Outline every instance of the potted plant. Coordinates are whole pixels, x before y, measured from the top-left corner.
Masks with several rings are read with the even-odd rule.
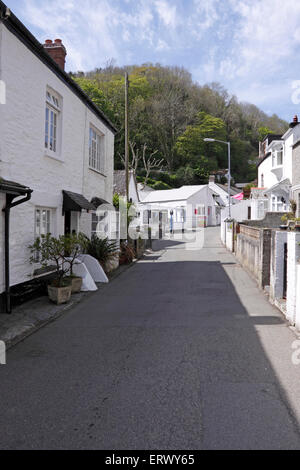
[[[72,294],[80,292],[82,287],[82,278],[74,275],[74,265],[77,259],[81,252],[82,243],[81,239],[82,235],[73,234],[71,235],[67,235],[64,240],[65,244],[64,252],[66,257],[66,261],[69,266],[69,271],[68,269],[69,274],[68,278],[71,282],[72,288]]]
[[[55,279],[48,287],[48,295],[50,300],[58,305],[66,303],[70,300],[72,289],[72,285],[69,279],[66,279],[66,275],[69,270],[65,258],[66,239],[63,235],[58,238],[52,237],[50,233],[35,240],[34,244],[29,247],[32,255],[30,259],[31,263],[40,263],[42,267],[46,268],[50,265],[54,265],[56,273]]]
[[[285,214],[281,217],[281,221],[285,224],[279,226],[283,230],[294,230],[295,228],[296,223],[296,219],[293,213],[291,212]]]
[[[283,230],[287,230],[288,228],[288,216],[286,213],[285,215],[281,217],[281,221],[284,223],[281,225],[280,224],[280,228]]]
[[[129,243],[125,241],[121,243],[120,251],[120,255],[119,260],[120,258],[120,264],[131,264],[135,257],[135,253],[133,248],[128,244]]]
[[[299,232],[300,230],[300,218],[296,218],[295,221],[295,230]]]
[[[101,238],[94,233],[90,239],[84,235],[82,236],[80,241],[83,252],[93,257],[98,260],[98,261],[106,272],[111,272],[116,263],[116,260],[119,254],[119,250],[118,245],[116,241],[112,241],[107,238]]]

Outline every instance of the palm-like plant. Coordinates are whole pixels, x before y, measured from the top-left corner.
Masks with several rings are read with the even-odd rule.
[[[107,238],[103,239],[94,234],[90,239],[86,236],[82,238],[82,247],[84,252],[92,256],[97,259],[102,266],[105,267],[106,263],[117,256],[119,252],[119,249],[116,241],[111,241]]]

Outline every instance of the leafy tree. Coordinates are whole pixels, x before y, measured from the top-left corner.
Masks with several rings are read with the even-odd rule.
[[[259,141],[262,141],[266,136],[266,135],[270,134],[274,134],[274,132],[269,128],[265,126],[260,126],[258,130],[258,135]]]
[[[189,72],[182,68],[148,64],[119,67],[111,60],[106,66],[86,73],[80,72],[71,75],[96,104],[104,111],[118,129],[115,141],[115,169],[123,169],[125,133],[124,128],[124,79],[125,71],[129,72],[129,112],[130,140],[136,144],[136,148],[142,149],[146,141],[150,156],[154,151],[158,160],[164,159],[164,171],[171,178],[168,182],[164,176],[161,181],[172,187],[177,187],[183,181],[192,181],[197,183],[207,181],[210,171],[227,168],[227,150],[224,145],[212,144],[204,144],[203,137],[211,137],[232,142],[232,172],[235,179],[247,182],[255,177],[256,169],[252,162],[257,157],[259,141],[268,133],[283,134],[289,125],[276,115],[269,116],[252,103],[242,103],[228,93],[221,84],[215,82],[201,86],[193,81]],[[144,176],[142,159],[135,168],[138,175]],[[155,181],[159,180],[159,176],[149,175]]]
[[[219,118],[210,115],[204,112],[200,112],[197,116],[195,125],[187,127],[186,131],[178,138],[176,145],[176,150],[178,154],[182,159],[182,163],[185,164],[190,163],[195,167],[199,167],[199,162],[212,169],[217,169],[219,164],[222,168],[226,154],[226,149],[223,144],[215,143],[209,143],[204,142],[204,138],[214,138],[220,140],[226,141],[226,134],[225,123]],[[200,162],[200,158],[205,156],[208,158],[210,157],[214,163],[212,166],[207,160],[203,159]]]

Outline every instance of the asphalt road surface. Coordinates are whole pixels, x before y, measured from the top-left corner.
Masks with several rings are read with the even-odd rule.
[[[270,305],[255,283],[220,244],[218,227],[205,230],[205,247],[201,250],[189,250],[189,245],[178,241],[156,242],[156,251],[129,269],[100,291],[93,294],[58,320],[42,329],[8,352],[7,366],[0,366],[0,449],[154,449],[300,449],[300,366],[292,363],[292,345],[296,337],[277,310]]]

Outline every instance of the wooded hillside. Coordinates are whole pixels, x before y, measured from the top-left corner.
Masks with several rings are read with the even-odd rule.
[[[129,91],[130,105],[130,136],[131,146],[137,157],[137,173],[141,179],[145,177],[146,171],[142,156],[146,162],[151,158],[157,164],[161,162],[162,171],[149,166],[150,178],[147,183],[158,189],[179,186],[183,184],[199,184],[207,182],[209,174],[213,171],[227,168],[227,147],[219,144],[208,144],[203,141],[203,137],[211,137],[223,140],[230,140],[232,144],[232,175],[236,182],[249,182],[256,178],[256,161],[258,153],[258,142],[265,134],[272,132],[279,134],[286,130],[288,124],[276,115],[270,117],[252,104],[239,102],[235,96],[230,96],[226,90],[218,83],[201,86],[193,81],[190,73],[182,68],[148,64],[141,66],[133,66],[122,68],[112,65],[87,73],[79,72],[71,75],[96,104],[103,110],[120,131],[116,136],[115,155],[115,169],[123,169],[124,141],[124,78],[125,70],[129,71],[130,87]]]

